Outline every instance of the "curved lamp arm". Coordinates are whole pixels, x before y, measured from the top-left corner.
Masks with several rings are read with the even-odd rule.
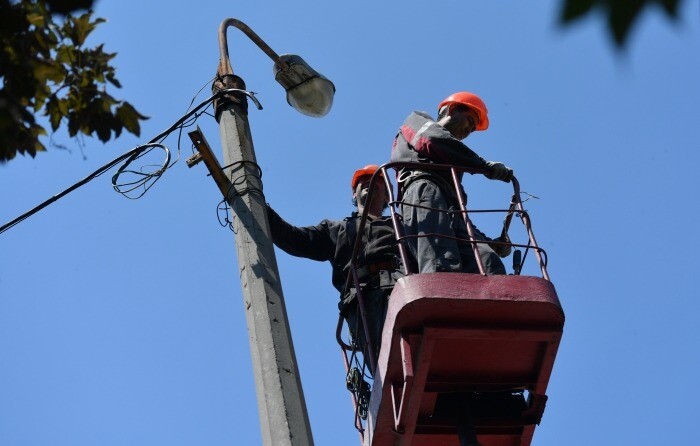
[[[264,52],[272,59],[275,64],[280,66],[284,70],[288,70],[288,65],[282,60],[280,60],[280,56],[273,50],[249,27],[244,23],[237,19],[229,18],[222,21],[219,27],[218,34],[219,38],[220,60],[218,73],[222,75],[227,74],[233,74],[233,70],[229,58],[228,44],[226,32],[228,27],[231,26],[241,30],[247,36]]]
[[[233,75],[233,70],[230,62],[226,32],[228,27],[232,26],[240,30],[245,34],[264,52],[273,60],[275,78],[286,90],[288,103],[300,112],[308,116],[319,117],[325,116],[331,110],[335,88],[334,84],[324,76],[309,66],[300,56],[286,54],[280,56],[273,50],[249,27],[238,19],[229,18],[222,21],[219,28],[219,37],[220,59],[217,72],[218,76]]]

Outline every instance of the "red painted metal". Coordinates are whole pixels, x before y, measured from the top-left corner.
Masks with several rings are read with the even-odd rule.
[[[454,419],[442,418],[436,412],[436,403],[441,397],[459,392],[485,398],[494,392],[526,390],[530,398],[519,413],[507,413],[502,416],[485,416],[477,410],[472,413],[480,446],[528,446],[544,409],[545,393],[564,324],[564,314],[552,284],[542,278],[518,276],[484,276],[476,274],[448,273],[410,275],[400,280],[391,295],[372,393],[364,445],[378,446],[393,445],[459,445]]]
[[[406,277],[399,280],[391,295],[380,346],[367,346],[370,352],[379,351],[379,357],[363,358],[356,346],[342,340],[343,318],[339,319],[336,336],[342,351],[347,377],[361,375],[361,381],[373,384],[367,419],[361,410],[357,390],[353,390],[354,420],[363,446],[454,446],[460,445],[459,429],[466,442],[475,432],[480,446],[530,446],[536,425],[540,422],[547,398],[546,390],[563,329],[564,314],[548,274],[546,252],[538,246],[532,230],[530,218],[522,203],[518,179],[512,178],[513,194],[508,209],[466,210],[466,198],[458,192],[460,212],[466,223],[470,243],[475,250],[482,241],[475,239],[469,213],[486,212],[505,212],[502,234],[508,240],[508,231],[514,214],[522,221],[527,237],[527,244],[500,242],[526,251],[519,268],[514,267],[515,276],[486,276],[478,255],[476,259],[481,274],[449,273],[417,274],[411,270],[406,241],[410,236],[405,235],[398,211],[401,202],[395,200],[387,168],[418,167],[409,163],[392,163],[381,166],[380,170],[389,192],[390,212]],[[359,237],[353,249],[353,267],[345,286],[356,288],[363,329],[367,327],[362,292],[355,268],[358,255],[363,248]],[[456,191],[460,189],[458,172],[477,174],[483,171],[441,165],[420,165],[421,170],[450,171]],[[520,270],[530,249],[534,252],[542,277],[520,276]],[[367,200],[372,201],[373,181],[380,181],[374,174]],[[364,215],[357,232],[362,233],[366,219]]]

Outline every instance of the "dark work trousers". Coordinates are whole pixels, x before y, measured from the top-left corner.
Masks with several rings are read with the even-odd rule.
[[[422,237],[411,237],[407,239],[409,250],[416,261],[419,274],[444,271],[479,273],[471,244],[440,236],[444,235],[468,240],[468,234],[463,216],[456,212],[443,212],[412,206],[416,205],[448,211],[456,210],[445,193],[431,179],[418,179],[411,182],[403,192],[403,203],[401,208],[404,224],[405,235],[415,235],[436,234]],[[497,254],[485,242],[477,245],[486,275],[506,274],[505,267]],[[485,236],[475,228],[475,239],[485,241]]]
[[[381,336],[388,305],[388,299],[392,289],[370,288],[366,288],[362,295],[365,307],[365,313],[367,320],[369,334],[372,345],[372,349],[376,360],[378,356],[381,345]],[[359,347],[369,364],[369,349],[365,342],[366,338],[358,305],[358,299],[356,298],[349,304],[345,308],[344,315],[351,333],[356,345]]]

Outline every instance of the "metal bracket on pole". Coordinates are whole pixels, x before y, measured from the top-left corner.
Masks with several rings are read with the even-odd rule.
[[[232,183],[225,175],[221,166],[213,153],[200,128],[197,126],[196,130],[188,133],[189,136],[198,152],[199,156],[193,164],[203,161],[220,190],[224,198],[228,199],[228,196],[231,191]]]

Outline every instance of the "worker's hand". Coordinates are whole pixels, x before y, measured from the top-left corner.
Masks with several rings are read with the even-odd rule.
[[[499,257],[504,258],[510,255],[512,249],[512,245],[489,244],[489,245]],[[500,236],[492,240],[492,241],[496,242],[511,243],[510,239],[507,237]]]
[[[493,180],[498,180],[506,182],[510,182],[513,177],[513,170],[502,163],[498,162],[488,161],[487,160],[486,165],[489,172],[485,174],[486,177]]]

